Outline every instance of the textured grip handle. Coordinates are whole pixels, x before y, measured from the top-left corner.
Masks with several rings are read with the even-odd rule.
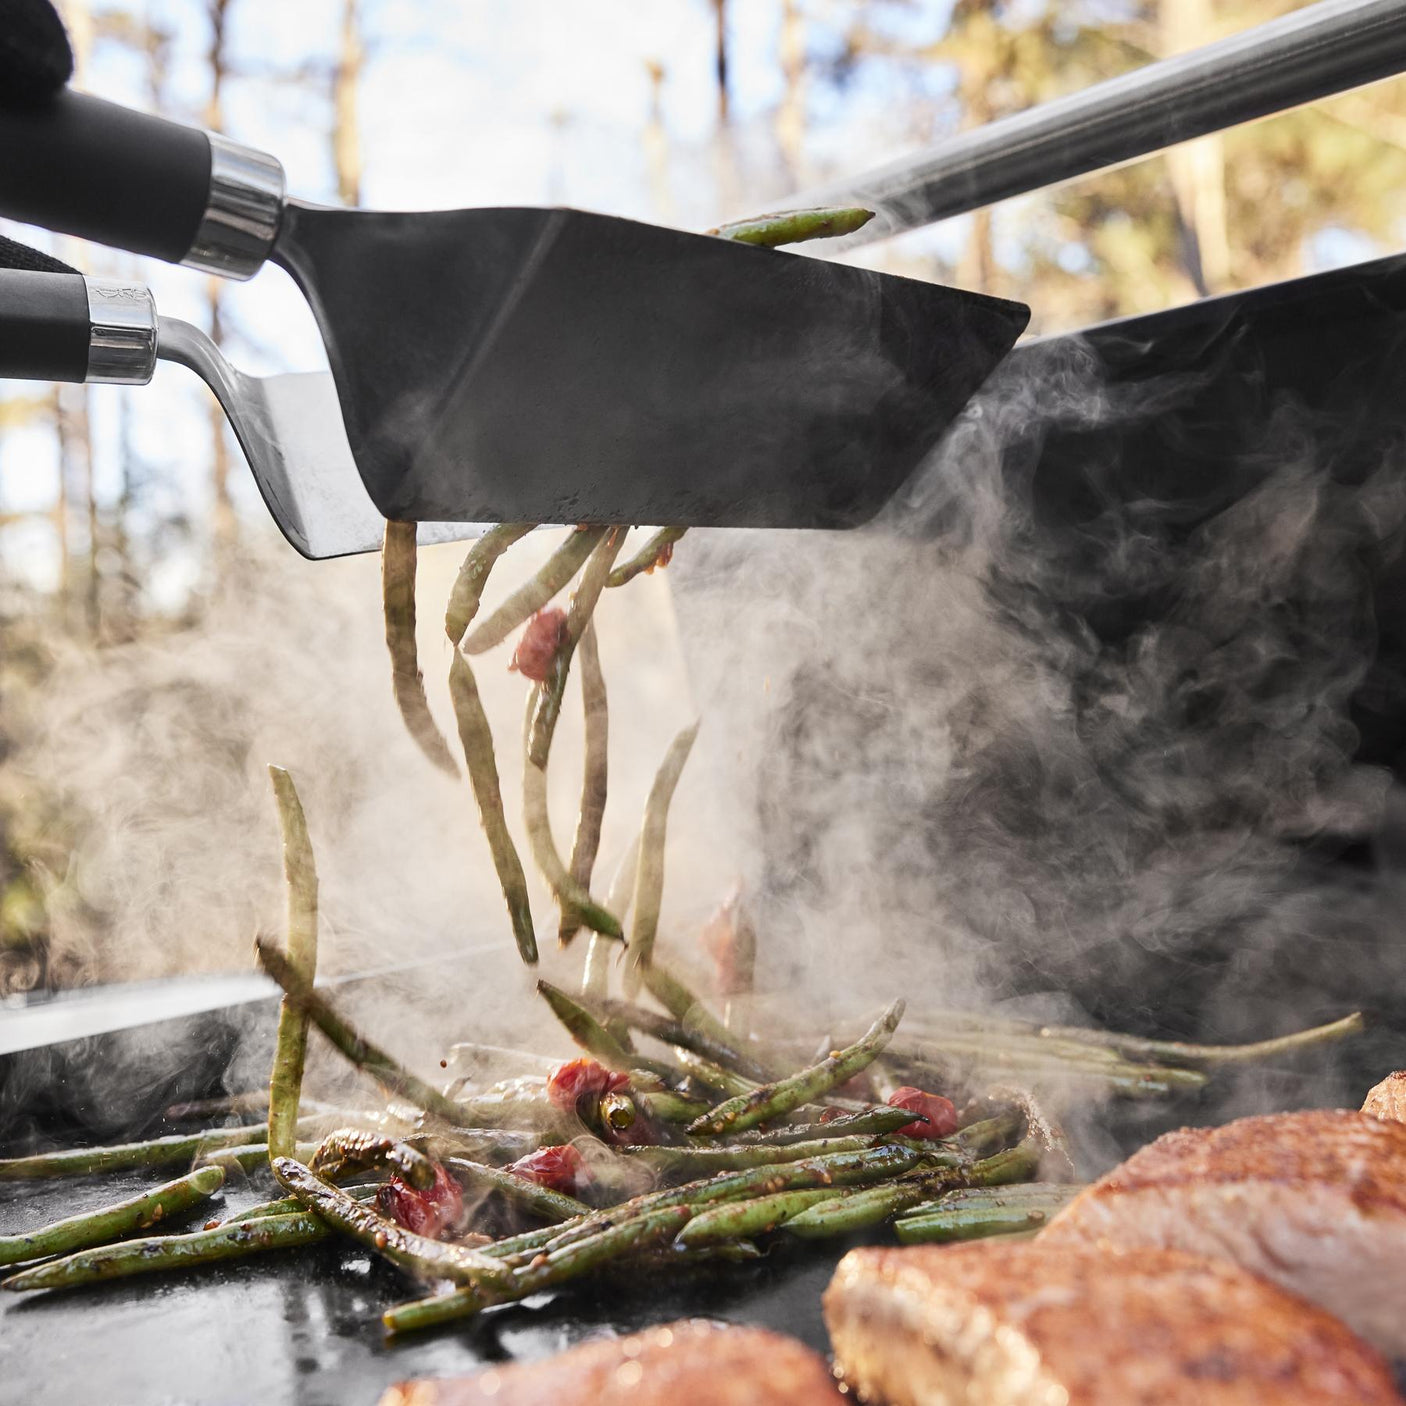
[[[207,208],[211,181],[211,146],[204,132],[66,89],[48,104],[30,109],[0,111],[0,213],[15,220],[172,262],[180,262],[191,249]]]
[[[87,287],[81,274],[0,269],[0,378],[77,382],[87,379],[90,349],[90,323]]]

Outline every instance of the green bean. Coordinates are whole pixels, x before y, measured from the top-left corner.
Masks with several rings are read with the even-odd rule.
[[[646,1146],[627,1149],[624,1154],[628,1161],[642,1163],[660,1175],[699,1175],[789,1162],[834,1153],[863,1151],[875,1145],[873,1136],[850,1135],[831,1138],[822,1137],[785,1145],[728,1143],[724,1145]]]
[[[525,873],[505,817],[491,729],[483,707],[472,668],[457,650],[450,665],[449,687],[466,764],[486,839],[507,907],[514,937],[524,962],[531,965],[538,961],[538,952]]]
[[[636,1064],[636,1056],[621,1045],[591,1013],[562,990],[543,980],[538,980],[537,989],[575,1042],[589,1054],[611,1069],[627,1072]]]
[[[633,900],[633,915],[625,977],[626,993],[633,997],[639,989],[642,971],[651,964],[662,899],[668,810],[676,787],[697,735],[699,723],[695,723],[680,732],[673,741],[655,777],[646,805],[641,834],[640,858]]]
[[[435,1240],[407,1230],[314,1175],[306,1166],[291,1158],[277,1158],[272,1165],[277,1180],[320,1219],[410,1273],[433,1279],[449,1279],[460,1284],[505,1280],[504,1267],[469,1245]]]
[[[582,579],[569,604],[564,630],[545,681],[534,694],[535,708],[528,730],[527,750],[532,765],[545,771],[574,653],[589,625],[607,576],[624,540],[625,528],[610,528],[594,550],[582,574]]]
[[[820,1138],[835,1138],[853,1135],[888,1135],[915,1119],[912,1111],[880,1104],[859,1112],[843,1114],[826,1122],[808,1122],[785,1125],[765,1131],[754,1131],[739,1135],[738,1141],[745,1145],[778,1146]]]
[[[173,1217],[213,1195],[224,1183],[224,1172],[218,1168],[205,1168],[124,1201],[67,1218],[28,1232],[0,1237],[0,1266],[62,1254],[110,1242]]]
[[[620,1256],[669,1241],[693,1213],[688,1207],[670,1205],[601,1231],[554,1252],[537,1257],[530,1264],[515,1272],[507,1285],[475,1284],[454,1292],[393,1307],[382,1314],[384,1324],[389,1332],[398,1333],[424,1328],[472,1314],[491,1306],[518,1300],[581,1275]]]
[[[599,649],[594,623],[589,621],[580,639],[581,678],[584,718],[584,752],[582,798],[569,866],[570,873],[583,888],[589,889],[599,844],[608,788],[608,698],[600,662]],[[558,933],[559,944],[564,946],[573,939],[580,926],[568,912],[562,915]]]
[[[848,235],[860,229],[874,217],[873,211],[856,207],[837,207],[799,210],[766,215],[723,225],[706,232],[738,242],[771,247],[816,239]]]
[[[611,572],[606,585],[611,588],[617,588],[626,584],[640,574],[651,572],[657,567],[666,565],[672,554],[673,546],[686,534],[686,527],[662,527],[650,536],[635,555]]]
[[[318,876],[304,812],[293,778],[283,767],[268,766],[280,820],[287,899],[287,963],[298,981],[310,987],[315,980],[318,936]],[[274,1059],[269,1086],[269,1157],[289,1155],[294,1145],[307,1043],[308,1017],[285,996],[281,1003]]]
[[[480,654],[505,640],[514,630],[547,604],[577,573],[607,529],[593,527],[575,529],[531,580],[515,592],[463,639],[460,647],[469,655]]]
[[[610,962],[621,949],[617,943],[597,933],[591,933],[582,978],[581,996],[597,1001],[604,999],[608,992]],[[606,909],[617,916],[623,924],[628,914],[637,865],[640,839],[637,833],[622,857],[612,878],[605,900]]]
[[[253,1173],[268,1168],[268,1150],[265,1142],[234,1145],[201,1153],[195,1160],[195,1167],[220,1167],[227,1173],[236,1170],[246,1173]],[[295,1155],[300,1159],[310,1158],[318,1145],[312,1142],[300,1142],[295,1145]]]
[[[292,1195],[260,1203],[228,1216],[217,1224],[226,1226],[253,1220],[280,1216],[306,1214],[305,1209],[297,1197]],[[345,1188],[348,1194],[361,1201],[374,1199],[383,1183],[368,1183]],[[205,1229],[213,1229],[216,1225],[210,1224]]]
[[[749,1094],[725,1101],[691,1124],[688,1131],[695,1135],[718,1136],[728,1132],[745,1130],[785,1114],[843,1083],[865,1068],[885,1046],[902,1017],[906,1004],[900,1000],[894,1002],[861,1039],[843,1050],[831,1053],[826,1059],[783,1080],[761,1087]]]
[[[458,645],[478,611],[484,586],[497,559],[512,545],[536,526],[530,523],[504,523],[492,527],[479,538],[467,555],[461,567],[452,590],[445,616],[445,631],[452,643]]]
[[[681,1069],[699,1082],[729,1097],[746,1095],[758,1087],[757,1081],[748,1079],[684,1047],[673,1046],[673,1056]]]
[[[680,1047],[754,1082],[765,1082],[770,1076],[762,1065],[739,1049],[737,1039],[665,968],[656,961],[645,975],[645,985],[672,1014],[665,1017],[645,1008],[625,1001],[591,998],[597,1010],[607,1018],[622,1021],[631,1027],[664,1043]]]
[[[1367,1026],[1362,1012],[1354,1012],[1335,1021],[1274,1038],[1239,1045],[1208,1045],[1144,1038],[1076,1027],[1051,1025],[1041,1027],[1039,1035],[1089,1046],[1105,1045],[1122,1055],[1148,1060],[1206,1066],[1253,1062],[1296,1052],[1363,1033]]]
[[[0,1160],[0,1180],[35,1179],[83,1175],[140,1168],[156,1168],[185,1164],[205,1152],[247,1144],[259,1144],[262,1155],[266,1155],[267,1126],[247,1125],[235,1128],[204,1130],[191,1134],[170,1135],[131,1143],[65,1150]]]
[[[715,1202],[808,1187],[840,1187],[892,1177],[924,1163],[925,1159],[911,1149],[885,1144],[787,1161],[779,1158],[768,1164],[723,1172],[708,1178],[649,1193],[561,1227],[552,1236],[544,1238],[535,1233],[496,1242],[485,1249],[485,1253],[514,1261],[524,1254],[540,1251],[551,1252],[604,1228],[661,1207],[685,1205],[697,1209]]]
[[[693,1099],[671,1090],[643,1091],[636,1093],[636,1101],[657,1121],[671,1124],[688,1123],[705,1113],[709,1106],[705,1100]]]
[[[462,1179],[477,1187],[499,1192],[506,1198],[533,1214],[557,1223],[591,1213],[591,1208],[571,1196],[540,1185],[514,1173],[482,1163],[456,1157],[446,1158],[446,1165]]]
[[[346,1058],[392,1092],[425,1111],[452,1123],[472,1122],[464,1106],[449,1099],[405,1069],[389,1055],[357,1033],[314,988],[304,983],[285,957],[261,937],[255,943],[259,962],[295,1005],[299,1007]]]
[[[834,1193],[831,1188],[786,1191],[743,1201],[730,1201],[703,1211],[693,1217],[679,1233],[676,1243],[693,1248],[770,1232],[799,1213],[820,1202],[833,1199]]]
[[[588,891],[577,882],[562,862],[552,835],[547,800],[546,774],[525,755],[523,770],[523,800],[524,818],[534,859],[564,911],[568,909],[582,924],[606,936],[624,940],[619,920],[595,902]],[[530,725],[536,697],[542,686],[537,684],[528,699],[528,721]]]
[[[382,551],[382,585],[386,644],[391,658],[394,697],[408,732],[432,765],[456,778],[459,771],[430,711],[419,666],[415,631],[416,619],[415,588],[417,545],[417,523],[387,520]]]
[[[17,1291],[71,1288],[139,1274],[189,1268],[254,1255],[270,1249],[301,1247],[327,1238],[329,1230],[315,1215],[304,1213],[228,1223],[197,1232],[124,1241],[78,1252],[63,1259],[46,1262],[0,1281],[0,1288]]]
[[[1036,1183],[995,1189],[976,1188],[953,1191],[935,1201],[915,1207],[895,1221],[894,1232],[902,1244],[942,1243],[1038,1230],[1082,1188],[1078,1187]]]

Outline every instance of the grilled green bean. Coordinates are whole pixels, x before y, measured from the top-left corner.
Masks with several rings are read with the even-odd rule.
[[[218,1168],[204,1168],[124,1201],[67,1218],[24,1233],[0,1237],[0,1265],[8,1265],[105,1244],[175,1216],[213,1195],[224,1184],[224,1171]]]
[[[692,1218],[679,1233],[676,1243],[692,1248],[696,1248],[772,1231],[785,1222],[818,1203],[833,1199],[834,1193],[831,1188],[786,1191],[743,1201],[729,1201],[703,1211]]]
[[[626,992],[633,997],[639,989],[642,971],[651,964],[662,899],[668,810],[676,787],[697,735],[699,725],[695,723],[680,732],[673,741],[655,777],[646,805],[641,834],[640,856],[633,900],[633,915],[625,976]]]
[[[503,523],[491,528],[481,536],[470,550],[461,567],[452,590],[445,617],[445,631],[452,643],[458,645],[478,611],[484,586],[497,559],[512,545],[534,528],[532,523]]]
[[[217,1224],[226,1226],[247,1221],[287,1215],[305,1214],[305,1209],[299,1199],[291,1195],[260,1203],[233,1214]],[[348,1194],[361,1201],[374,1199],[380,1189],[381,1183],[367,1183],[345,1188]],[[206,1230],[216,1228],[214,1223],[206,1226]]]
[[[1082,1188],[1058,1184],[1032,1183],[996,1188],[957,1189],[934,1201],[917,1206],[897,1219],[893,1228],[901,1244],[942,1243],[1038,1230]]]
[[[314,1175],[306,1166],[291,1158],[278,1158],[271,1163],[277,1180],[321,1220],[369,1248],[406,1271],[432,1279],[450,1279],[457,1283],[499,1282],[506,1279],[502,1265],[467,1244],[440,1242],[407,1230]]]
[[[860,1040],[843,1050],[832,1053],[824,1060],[786,1079],[761,1087],[749,1094],[725,1101],[691,1124],[688,1131],[694,1135],[713,1136],[747,1129],[785,1114],[845,1082],[866,1067],[886,1045],[903,1014],[905,1003],[901,1000],[893,1003]]]
[[[637,1063],[637,1056],[623,1047],[591,1013],[561,989],[543,980],[538,980],[537,989],[576,1043],[589,1054],[611,1069],[627,1072]]]
[[[457,650],[450,665],[449,686],[462,747],[483,828],[506,904],[514,937],[523,960],[531,966],[539,960],[526,877],[505,818],[491,729],[481,700],[472,668]]]
[[[318,931],[318,877],[304,811],[291,775],[283,768],[272,765],[268,768],[276,800],[282,835],[283,863],[287,893],[287,962],[300,983],[311,987],[316,975]],[[295,1142],[308,1032],[308,1016],[285,996],[281,1003],[274,1060],[269,1083],[269,1157],[289,1155]]]
[[[419,1190],[428,1190],[436,1180],[434,1164],[426,1155],[409,1144],[395,1138],[343,1127],[327,1135],[315,1150],[307,1165],[318,1177],[334,1181],[358,1172],[387,1168],[401,1176],[407,1183]]]
[[[665,1089],[656,1091],[639,1091],[635,1096],[637,1102],[658,1122],[673,1124],[688,1123],[707,1111],[709,1105],[705,1100],[693,1099],[674,1091]]]
[[[914,1119],[912,1111],[880,1104],[859,1112],[845,1113],[826,1122],[807,1122],[784,1125],[765,1131],[753,1131],[739,1135],[738,1141],[745,1145],[774,1147],[821,1138],[835,1138],[853,1135],[889,1135]]]
[[[386,523],[382,553],[382,578],[385,637],[392,664],[393,694],[408,732],[427,759],[439,769],[456,778],[459,771],[430,711],[417,656],[415,587],[417,548],[417,523],[390,520]]]
[[[509,1200],[535,1215],[558,1223],[591,1213],[591,1208],[570,1196],[543,1186],[503,1169],[458,1157],[446,1158],[446,1164],[459,1178],[480,1189],[497,1191]]]
[[[202,1152],[195,1160],[195,1167],[219,1167],[227,1173],[237,1170],[248,1175],[268,1167],[268,1150],[265,1142],[239,1144]],[[310,1158],[318,1145],[312,1142],[301,1142],[296,1144],[294,1153],[300,1160]]]
[[[71,1288],[139,1274],[195,1267],[253,1255],[272,1249],[300,1247],[325,1239],[330,1231],[315,1215],[305,1213],[231,1222],[198,1232],[130,1240],[80,1251],[62,1259],[46,1262],[0,1281],[0,1288],[17,1291]]]
[[[623,939],[623,932],[618,919],[593,900],[589,892],[578,883],[566,868],[558,853],[551,829],[547,798],[546,774],[525,755],[523,770],[523,800],[524,818],[534,859],[563,910],[569,910],[584,925],[608,937]],[[542,686],[538,685],[528,697],[528,720],[530,725],[536,697]]]
[[[546,680],[534,694],[534,710],[528,730],[527,751],[532,764],[542,770],[546,769],[555,728],[559,715],[574,653],[589,625],[607,576],[624,540],[625,530],[617,527],[608,530],[594,550],[583,572],[580,584],[573,594],[567,612],[565,626]]]
[[[570,873],[583,888],[589,889],[598,850],[608,790],[608,698],[600,662],[598,642],[593,621],[587,624],[579,642],[580,672],[584,714],[583,773],[582,798],[569,866]],[[580,925],[569,913],[563,913],[559,926],[558,941],[563,947],[573,939]],[[614,911],[607,900],[607,910]]]
[[[658,1174],[670,1176],[687,1175],[694,1176],[806,1159],[832,1153],[862,1151],[875,1145],[873,1136],[850,1135],[831,1138],[821,1137],[786,1145],[728,1143],[724,1145],[652,1146],[630,1148],[624,1154],[629,1161],[643,1163]]]
[[[424,1328],[479,1312],[486,1307],[518,1300],[581,1275],[621,1256],[669,1241],[693,1213],[688,1207],[669,1205],[595,1233],[557,1251],[536,1257],[532,1262],[515,1272],[506,1284],[474,1284],[454,1292],[396,1306],[383,1312],[383,1323],[389,1332],[398,1333]]]
[[[764,1082],[770,1077],[764,1067],[738,1047],[739,1042],[666,968],[655,962],[645,978],[645,984],[671,1014],[666,1016],[629,1002],[587,996],[600,1016],[613,1021],[617,1020],[666,1044],[685,1049],[754,1083]]]
[[[258,938],[255,945],[258,958],[265,970],[283,989],[288,999],[301,1009],[346,1058],[388,1089],[425,1111],[452,1123],[472,1123],[464,1106],[446,1097],[405,1069],[389,1055],[358,1034],[315,989],[304,982],[283,955],[263,938]]]
[[[686,534],[686,527],[663,527],[649,537],[636,554],[611,572],[606,585],[611,588],[617,588],[626,584],[640,574],[653,571],[656,567],[666,565],[672,554],[673,546]]]
[[[267,1126],[248,1125],[236,1128],[208,1129],[191,1134],[170,1135],[126,1144],[71,1149],[0,1160],[0,1180],[35,1179],[82,1175],[140,1168],[157,1168],[190,1163],[193,1158],[212,1151],[248,1144],[258,1144],[262,1155],[266,1156]]]
[[[547,604],[577,573],[608,529],[592,527],[575,529],[528,583],[517,590],[462,640],[460,647],[469,655],[480,654],[505,640],[514,630]]]
[[[596,932],[591,934],[583,971],[581,992],[583,997],[595,1001],[603,1000],[608,993],[610,964],[620,950],[620,945]],[[633,892],[640,840],[637,834],[626,849],[612,878],[605,900],[606,909],[617,916],[623,924],[627,916]]]
[[[706,232],[737,242],[773,247],[821,238],[837,237],[854,233],[874,217],[873,211],[857,207],[837,207],[799,210],[766,215],[723,225]]]

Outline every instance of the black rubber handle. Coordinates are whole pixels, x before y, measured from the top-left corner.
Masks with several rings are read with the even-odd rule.
[[[0,216],[176,263],[188,253],[199,228],[209,197],[211,154],[205,132],[65,89],[46,105],[28,109],[0,109]]]
[[[81,274],[0,269],[0,378],[72,382],[81,383],[86,379],[89,359],[90,325],[86,285]]]

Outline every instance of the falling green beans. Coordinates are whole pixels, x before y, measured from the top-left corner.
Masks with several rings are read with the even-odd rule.
[[[589,889],[599,845],[608,789],[608,698],[601,666],[594,621],[587,623],[579,642],[580,674],[584,715],[584,752],[582,798],[568,871],[581,887]],[[580,925],[569,912],[563,912],[559,926],[558,941],[563,947],[573,939]],[[616,912],[607,900],[606,909]]]
[[[673,547],[686,533],[686,527],[663,527],[650,536],[636,554],[611,572],[606,584],[611,588],[617,588],[626,584],[640,574],[648,572],[667,561]]]
[[[610,963],[620,950],[619,944],[597,933],[591,933],[582,978],[582,996],[592,1000],[603,1000],[608,995]],[[628,914],[637,866],[640,839],[637,833],[618,864],[607,892],[605,906],[623,922]]]
[[[737,242],[772,247],[817,239],[848,235],[860,229],[874,217],[873,211],[857,207],[838,207],[799,210],[766,215],[723,225],[706,232]]]
[[[591,1208],[570,1196],[541,1185],[507,1170],[463,1158],[449,1157],[445,1163],[461,1180],[478,1189],[495,1191],[534,1215],[558,1223],[591,1213]]]
[[[223,1184],[225,1175],[222,1169],[205,1168],[124,1201],[58,1221],[32,1231],[0,1237],[0,1265],[7,1265],[102,1245],[175,1216],[213,1195]]]
[[[576,574],[607,530],[595,527],[575,529],[531,580],[515,592],[463,639],[460,647],[469,655],[481,653],[505,640],[514,630],[547,604]]]
[[[991,1188],[958,1188],[931,1202],[915,1206],[895,1221],[894,1232],[902,1244],[941,1243],[1036,1231],[1081,1190],[1080,1186],[1049,1183],[1029,1183]]]
[[[637,1063],[637,1057],[623,1047],[593,1015],[564,991],[543,980],[539,980],[536,988],[576,1043],[589,1054],[611,1069],[627,1072]]]
[[[495,563],[506,550],[536,526],[530,523],[503,523],[491,528],[481,536],[468,553],[461,567],[452,590],[445,617],[445,631],[452,643],[458,645],[478,611],[484,586]]]
[[[843,1083],[868,1066],[888,1042],[903,1015],[905,1003],[900,1000],[892,1004],[859,1041],[786,1079],[759,1088],[748,1094],[725,1101],[691,1124],[688,1131],[695,1136],[715,1136],[747,1129],[785,1114]]]
[[[668,810],[675,790],[696,738],[699,724],[695,723],[680,732],[673,741],[655,777],[646,805],[641,835],[641,846],[633,902],[633,915],[626,971],[626,991],[633,997],[639,988],[643,969],[651,964],[662,899]]]
[[[473,670],[457,650],[450,664],[449,686],[460,738],[481,821],[507,907],[514,937],[524,962],[531,965],[539,960],[525,872],[506,823],[491,729],[481,701]]]
[[[459,771],[430,711],[417,656],[415,586],[417,558],[417,523],[390,520],[386,523],[382,553],[382,585],[386,644],[391,658],[393,690],[397,705],[410,736],[431,763],[453,777]]]
[[[281,767],[270,765],[268,769],[274,791],[282,833],[283,863],[287,893],[287,963],[299,983],[311,987],[316,975],[318,928],[318,878],[304,811],[291,774]],[[269,1158],[291,1154],[295,1140],[307,1044],[308,1016],[285,996],[281,1003],[274,1059],[269,1086]]]
[[[785,1191],[740,1202],[727,1202],[703,1211],[688,1222],[678,1234],[677,1243],[694,1249],[769,1232],[817,1203],[833,1198],[835,1192],[830,1188]]]

